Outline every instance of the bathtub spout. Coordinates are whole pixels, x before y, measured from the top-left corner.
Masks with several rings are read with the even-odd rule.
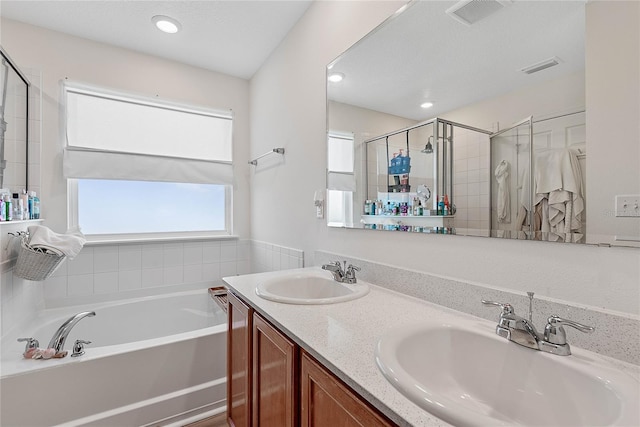
[[[92,317],[96,315],[95,311],[88,312],[82,312],[75,315],[70,318],[61,325],[55,333],[49,343],[48,347],[56,350],[56,354],[63,351],[64,345],[68,335],[73,327],[82,319],[86,317]]]

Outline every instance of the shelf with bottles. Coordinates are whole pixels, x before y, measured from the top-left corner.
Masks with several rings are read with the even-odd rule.
[[[44,221],[44,219],[32,219],[28,220],[22,220],[0,221],[0,226],[5,225],[13,225],[28,224],[28,225],[32,224],[36,224]]]
[[[382,226],[399,225],[430,227],[454,227],[454,216],[450,215],[429,215],[425,216],[403,215],[361,215],[361,223],[365,225],[365,226],[375,224]]]

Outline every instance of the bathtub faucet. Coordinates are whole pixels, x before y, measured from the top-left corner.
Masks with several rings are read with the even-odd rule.
[[[96,315],[95,311],[87,312],[82,312],[75,315],[70,318],[61,325],[55,333],[49,343],[48,347],[55,349],[56,353],[62,352],[64,347],[65,342],[72,328],[81,320],[86,317],[92,317]]]

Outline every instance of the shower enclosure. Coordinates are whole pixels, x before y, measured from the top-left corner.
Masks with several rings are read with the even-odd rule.
[[[491,237],[569,242],[583,242],[586,230],[585,189],[586,144],[585,113],[583,110],[537,119],[530,117],[491,135]]]
[[[360,222],[367,228],[432,233],[488,235],[490,214],[488,177],[489,165],[489,131],[439,118],[435,118],[418,124],[369,139],[364,141],[366,162],[366,202],[375,204],[372,212],[370,205],[365,205]],[[442,211],[442,204],[446,199],[446,212]]]

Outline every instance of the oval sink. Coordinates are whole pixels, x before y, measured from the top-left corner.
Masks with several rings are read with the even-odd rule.
[[[356,299],[366,295],[369,291],[369,286],[364,282],[359,281],[355,284],[340,283],[330,278],[325,277],[318,274],[308,273],[301,273],[283,277],[279,277],[268,279],[258,284],[256,288],[256,294],[265,299],[277,302],[293,304],[325,304],[336,303]]]
[[[376,361],[385,378],[403,394],[423,409],[454,425],[481,426],[545,425],[550,426],[640,426],[640,383],[628,375],[602,362],[579,356],[559,356],[529,349],[508,341],[491,333],[450,326],[427,327],[420,325],[415,327],[398,329],[390,332],[379,341],[376,350]]]

